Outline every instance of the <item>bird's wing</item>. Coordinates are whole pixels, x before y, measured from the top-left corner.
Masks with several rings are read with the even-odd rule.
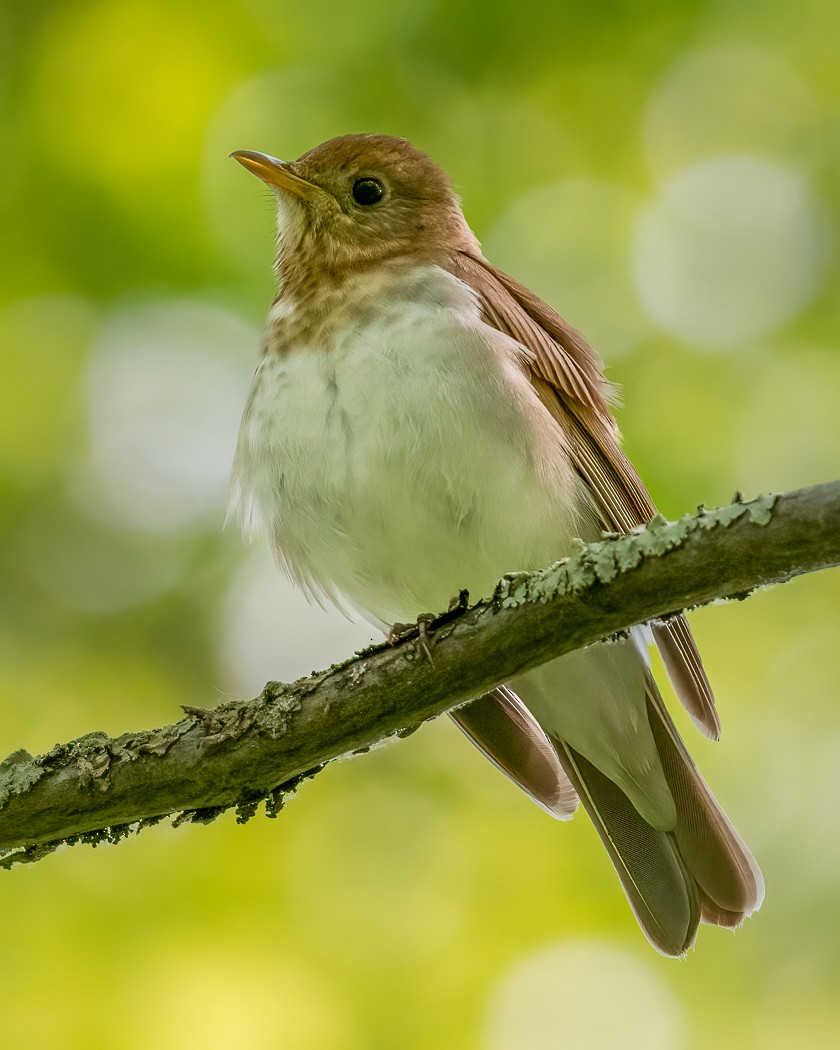
[[[569,820],[578,807],[578,797],[567,776],[554,748],[536,719],[517,695],[507,686],[502,686],[451,713],[451,717],[467,736],[493,764],[527,792],[539,805],[553,816],[562,820]]]
[[[586,485],[606,530],[625,532],[650,521],[657,509],[638,475],[620,447],[618,430],[609,408],[611,389],[603,375],[600,359],[581,335],[550,307],[518,282],[480,257],[459,251],[449,261],[448,269],[477,293],[485,322],[516,340],[528,353],[532,381],[538,395],[567,436],[575,468]],[[713,739],[719,738],[720,726],[714,698],[688,624],[681,614],[653,627],[653,634],[675,690],[700,730]]]

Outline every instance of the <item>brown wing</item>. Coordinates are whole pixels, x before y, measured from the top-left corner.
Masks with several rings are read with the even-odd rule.
[[[569,820],[579,806],[577,794],[569,781],[555,749],[530,711],[510,687],[504,685],[451,713],[451,717],[467,736],[494,765],[521,787],[544,809],[553,816],[562,820]]]
[[[620,448],[617,428],[609,409],[610,388],[603,376],[600,360],[579,333],[531,291],[481,258],[460,251],[452,258],[450,270],[479,294],[485,321],[516,340],[529,351],[533,384],[540,398],[568,436],[576,469],[589,490],[606,529],[623,533],[650,521],[657,510],[637,473]],[[699,728],[712,739],[719,738],[720,726],[711,689],[686,619],[681,615],[653,627],[653,633],[675,691]]]

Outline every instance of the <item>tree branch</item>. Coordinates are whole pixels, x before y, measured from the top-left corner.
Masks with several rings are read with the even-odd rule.
[[[387,736],[409,732],[423,721],[475,697],[524,670],[632,626],[719,599],[743,598],[759,586],[785,581],[798,574],[840,564],[840,481],[779,495],[767,496],[668,522],[661,518],[627,536],[608,538],[537,574],[514,573],[502,578],[492,599],[467,607],[466,601],[430,626],[433,665],[412,639],[371,648],[342,664],[291,684],[269,683],[257,699],[224,703],[211,711],[185,707],[186,717],[174,725],[113,738],[95,732],[34,758],[21,749],[0,764],[0,849],[2,866],[38,859],[62,842],[114,840],[174,812],[183,820],[207,821],[233,805],[245,821],[265,798],[271,816],[298,782],[338,756],[365,751]]]

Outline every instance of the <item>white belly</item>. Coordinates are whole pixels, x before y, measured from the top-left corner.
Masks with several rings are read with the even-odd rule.
[[[488,595],[499,576],[509,570],[537,568],[564,555],[577,528],[576,481],[557,427],[539,402],[519,362],[516,344],[481,324],[472,293],[463,284],[437,268],[427,267],[365,299],[365,312],[322,346],[301,345],[282,355],[267,353],[258,369],[242,425],[231,497],[247,527],[256,518],[268,533],[282,565],[299,582],[340,601],[341,596],[386,623],[444,609],[450,597],[466,587],[474,599]]]
[[[234,469],[232,503],[248,531],[266,530],[280,563],[298,583],[341,604],[343,599],[384,623],[413,620],[420,612],[440,612],[460,589],[467,588],[474,600],[489,595],[498,577],[507,571],[539,568],[568,553],[570,537],[594,529],[579,519],[581,492],[556,424],[543,408],[519,362],[517,345],[481,323],[471,292],[440,269],[415,272],[415,285],[383,290],[372,309],[322,345],[293,345],[283,355],[267,353],[258,370],[243,420]],[[640,810],[666,825],[673,809],[644,711],[643,656],[631,642],[609,647],[598,646],[555,660],[513,683],[546,729],[571,743],[623,787]]]

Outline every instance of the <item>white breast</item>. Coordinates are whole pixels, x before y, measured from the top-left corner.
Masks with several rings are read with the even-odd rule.
[[[486,596],[502,572],[542,566],[563,555],[576,528],[576,482],[558,428],[538,400],[521,366],[521,347],[482,324],[472,290],[435,266],[365,280],[349,292],[354,309],[323,345],[300,344],[281,356],[267,351],[258,369],[243,419],[234,469],[231,502],[247,531],[266,530],[282,565],[299,584],[349,602],[388,623],[444,609],[450,597],[466,587],[475,598]]]

